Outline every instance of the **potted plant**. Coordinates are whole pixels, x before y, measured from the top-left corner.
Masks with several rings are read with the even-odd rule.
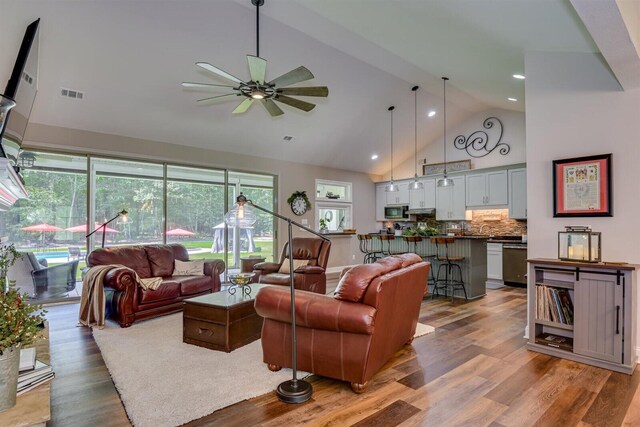
[[[40,331],[39,326],[44,320],[42,306],[26,304],[26,294],[21,295],[15,287],[15,283],[7,283],[6,272],[21,256],[16,250],[13,244],[0,246],[0,413],[14,406],[16,401],[20,349],[33,343],[36,339]]]
[[[325,233],[329,230],[328,229],[329,222],[327,219],[323,218],[319,220],[320,228],[320,232]]]

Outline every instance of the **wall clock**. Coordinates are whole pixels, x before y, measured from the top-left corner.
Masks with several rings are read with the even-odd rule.
[[[307,196],[305,191],[296,191],[286,200],[290,205],[292,212],[298,216],[305,214],[307,210],[311,208],[311,204]]]

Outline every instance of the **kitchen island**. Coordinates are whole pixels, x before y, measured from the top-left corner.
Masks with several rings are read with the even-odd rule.
[[[448,246],[450,257],[465,257],[464,261],[459,262],[468,298],[473,299],[486,295],[487,265],[487,250],[486,243],[489,238],[488,236],[435,236],[453,238],[455,242]],[[436,251],[436,244],[431,242],[431,237],[422,237],[422,241],[416,243],[414,248],[414,243],[407,244],[400,236],[396,236],[388,242],[383,242],[385,251],[389,248],[392,253],[416,252],[419,256],[439,255],[443,257],[445,253],[445,244],[440,244]],[[437,260],[430,260],[432,264],[434,275],[436,275],[440,264]],[[380,240],[373,239],[374,250],[380,250]],[[464,297],[462,290],[456,290],[454,297]],[[444,279],[444,266],[440,277]]]

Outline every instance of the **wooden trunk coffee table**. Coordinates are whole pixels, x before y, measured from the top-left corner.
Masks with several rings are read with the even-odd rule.
[[[270,285],[251,284],[251,295],[245,295],[241,292],[236,292],[233,296],[226,290],[192,298],[184,301],[183,319],[183,342],[215,350],[230,352],[260,338],[263,318],[257,315],[254,308],[255,296],[260,289]]]

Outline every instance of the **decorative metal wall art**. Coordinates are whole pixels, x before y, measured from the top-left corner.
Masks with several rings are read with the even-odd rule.
[[[483,127],[488,130],[492,129],[495,125],[497,132],[491,132],[497,134],[497,140],[493,141],[489,134],[483,130],[479,130],[472,133],[467,137],[460,135],[455,138],[454,143],[455,148],[466,151],[472,158],[480,158],[491,154],[494,150],[499,149],[498,152],[502,155],[507,155],[510,151],[510,146],[501,141],[503,134],[503,126],[500,120],[495,117],[489,117],[483,121]]]

